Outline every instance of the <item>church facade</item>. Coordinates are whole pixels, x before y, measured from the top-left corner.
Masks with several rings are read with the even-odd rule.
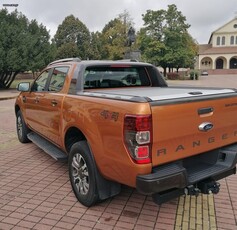
[[[197,61],[197,68],[201,71],[206,71],[210,74],[237,74],[237,17],[222,26],[211,34],[208,44],[199,45],[199,49]]]

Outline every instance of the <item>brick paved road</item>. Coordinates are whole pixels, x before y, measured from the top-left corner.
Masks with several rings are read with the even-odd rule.
[[[127,187],[123,187],[121,194],[115,197],[90,208],[86,208],[77,201],[72,192],[68,177],[67,164],[57,162],[33,144],[20,144],[17,139],[15,131],[15,120],[13,108],[14,104],[14,100],[5,100],[0,102],[0,230],[5,229],[83,229],[163,229],[167,230],[172,229],[237,229],[237,176],[231,176],[226,180],[221,180],[221,191],[214,199],[212,195],[205,195],[197,197],[183,197],[159,206],[153,203],[150,197],[144,196],[139,194],[133,189]],[[211,77],[205,77],[198,81],[171,82],[171,84],[189,84],[218,86],[218,84],[229,83],[229,87],[237,87],[237,81],[233,78],[224,81],[218,77],[211,83]]]

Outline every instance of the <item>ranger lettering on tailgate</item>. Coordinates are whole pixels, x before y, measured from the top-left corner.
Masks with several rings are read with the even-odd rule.
[[[196,148],[201,146],[202,145],[212,144],[213,143],[218,141],[223,141],[230,138],[237,137],[237,130],[234,131],[230,133],[224,133],[217,137],[213,136],[208,137],[205,141],[205,142],[200,140],[196,140],[191,142],[191,144],[192,148]],[[157,156],[168,154],[177,153],[181,151],[184,151],[187,147],[183,144],[178,144],[173,150],[173,152],[168,152],[166,147],[157,150]]]

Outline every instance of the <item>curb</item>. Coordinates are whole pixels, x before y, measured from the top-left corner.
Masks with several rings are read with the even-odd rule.
[[[14,99],[18,97],[16,96],[10,96],[12,97],[8,96],[10,97],[0,97],[0,101],[5,100]]]

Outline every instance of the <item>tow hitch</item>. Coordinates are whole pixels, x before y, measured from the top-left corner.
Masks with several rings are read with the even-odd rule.
[[[186,195],[193,195],[197,196],[200,194],[198,193],[209,194],[217,194],[219,192],[220,188],[220,183],[217,182],[211,179],[207,179],[207,180],[202,181],[198,183],[194,186],[195,185],[191,185],[184,189],[185,196]]]
[[[182,195],[192,195],[197,196],[201,193],[206,194],[216,194],[219,192],[220,188],[220,183],[219,183],[212,179],[209,179],[201,181],[194,185],[190,185],[183,189],[176,189],[170,190],[166,192],[162,193],[157,193],[152,195],[153,200],[155,203],[160,205],[161,204]]]
[[[200,189],[201,193],[208,194],[217,194],[219,192],[220,188],[220,183],[217,182],[213,180],[209,179],[207,180],[202,181],[197,184],[197,187]]]

